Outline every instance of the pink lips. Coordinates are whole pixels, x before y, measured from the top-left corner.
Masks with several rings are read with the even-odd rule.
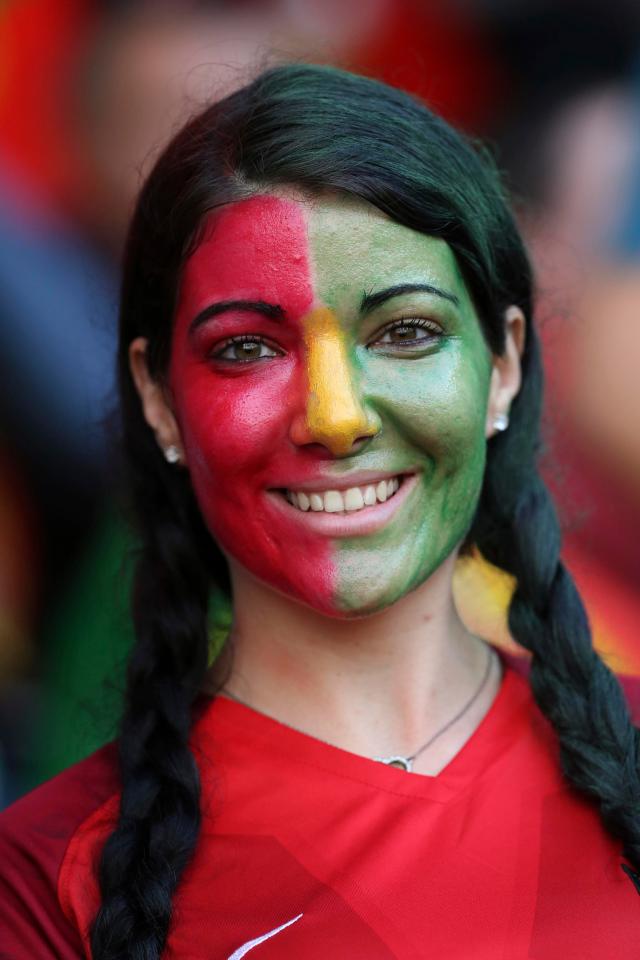
[[[352,513],[333,513],[302,511],[291,505],[282,494],[274,491],[266,491],[269,501],[275,509],[284,513],[289,521],[297,521],[306,531],[312,531],[332,537],[364,536],[378,531],[388,522],[407,499],[417,483],[417,474],[403,475],[403,480],[397,492],[387,501],[366,507]],[[370,472],[365,480],[354,479],[366,474],[349,475],[349,486],[358,486],[374,480],[388,479],[399,474],[386,475]],[[346,489],[348,487],[338,486],[334,477],[328,485],[311,487],[309,483],[296,489],[314,490],[329,489]]]

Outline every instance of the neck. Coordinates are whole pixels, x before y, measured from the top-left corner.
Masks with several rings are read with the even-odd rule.
[[[225,689],[249,706],[301,731],[355,753],[367,756],[413,753],[455,714],[475,691],[486,670],[488,652],[483,643],[469,633],[458,616],[452,599],[451,580],[456,557],[450,557],[425,583],[382,612],[365,618],[340,620],[326,617],[269,589],[241,568],[233,568],[234,620],[231,636],[233,662]],[[498,678],[496,672],[471,710],[425,756],[422,773],[444,765],[472,732],[496,694]]]

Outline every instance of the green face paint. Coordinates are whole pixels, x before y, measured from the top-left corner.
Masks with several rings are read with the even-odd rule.
[[[411,492],[385,525],[368,536],[346,537],[334,541],[334,601],[338,610],[355,615],[381,610],[426,580],[460,542],[470,526],[482,483],[486,454],[485,424],[491,369],[491,356],[455,257],[446,243],[391,222],[374,209],[350,200],[334,199],[315,203],[309,215],[309,248],[317,300],[334,312],[344,336],[353,390],[369,420],[377,420],[379,429],[335,463],[336,473],[366,470],[388,474],[416,473]],[[412,285],[430,285],[441,293],[422,291],[400,294],[362,311],[363,296]]]

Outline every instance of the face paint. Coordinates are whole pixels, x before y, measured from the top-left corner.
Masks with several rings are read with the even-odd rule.
[[[425,580],[462,539],[471,521],[483,476],[485,448],[484,427],[491,367],[490,356],[453,254],[445,243],[396,224],[364,204],[340,199],[295,200],[261,195],[229,206],[209,217],[203,240],[185,265],[175,323],[169,381],[194,489],[207,525],[228,557],[274,588],[334,617],[360,615],[382,609]]]
[[[207,525],[223,551],[274,587],[307,600],[314,593],[321,608],[330,606],[333,590],[330,542],[299,528],[296,517],[274,515],[269,490],[286,485],[290,477],[302,482],[314,474],[314,458],[301,456],[288,437],[292,419],[300,414],[305,390],[301,350],[301,319],[312,309],[313,297],[308,258],[305,219],[300,205],[263,195],[226,207],[209,218],[203,240],[185,265],[175,323],[170,372],[170,384],[194,490]],[[268,347],[258,349],[269,357],[248,362],[232,358],[257,340],[278,345],[278,352]],[[224,304],[229,307],[194,327],[194,322],[209,306]],[[271,316],[257,308],[272,305]],[[253,341],[231,339],[253,335]],[[214,357],[222,352],[232,359]]]
[[[308,395],[306,423],[310,436],[317,442],[323,443],[333,455],[347,455],[352,448],[354,441],[361,436],[370,435],[375,432],[375,426],[355,395],[352,380],[346,338],[335,313],[325,307],[318,307],[303,319],[303,325],[306,359],[306,376]]]

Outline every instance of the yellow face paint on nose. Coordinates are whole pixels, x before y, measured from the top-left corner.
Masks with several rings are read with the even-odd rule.
[[[307,403],[306,426],[312,440],[324,444],[334,455],[343,455],[350,451],[356,439],[363,436],[372,436],[376,431],[376,426],[360,402],[354,390],[346,341],[335,314],[328,307],[318,307],[304,317],[303,324],[309,394]]]

